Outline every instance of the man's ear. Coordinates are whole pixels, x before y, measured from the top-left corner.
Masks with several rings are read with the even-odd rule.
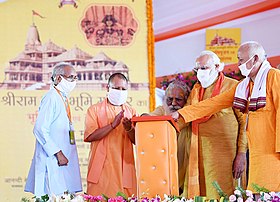
[[[219,71],[219,67],[220,65],[219,64],[215,64],[215,68],[218,72]]]
[[[107,92],[109,92],[109,85],[106,86]]]
[[[53,78],[54,82],[54,85],[58,85],[62,79],[61,79],[60,75],[56,75],[56,76],[57,77]]]
[[[259,61],[259,59],[258,55],[255,55],[254,58],[255,63]]]
[[[224,67],[224,63],[221,62],[220,64],[215,64],[217,72],[218,71],[219,72],[223,71]]]

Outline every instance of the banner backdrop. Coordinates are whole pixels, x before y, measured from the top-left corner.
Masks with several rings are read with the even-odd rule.
[[[241,40],[241,29],[239,28],[225,28],[221,29],[206,29],[206,50],[209,50],[214,52],[218,55],[222,62],[226,63],[227,64],[232,63],[236,63],[238,62],[237,55],[238,47],[240,46]]]
[[[155,85],[153,63],[153,49],[151,1],[129,0],[116,1],[112,0],[57,0],[53,1],[45,0],[9,0],[0,3],[0,17],[1,35],[0,46],[1,51],[0,58],[0,135],[1,139],[0,144],[1,151],[0,162],[1,171],[0,176],[0,201],[20,201],[22,197],[32,198],[31,194],[24,193],[24,187],[34,151],[35,138],[32,132],[36,119],[41,98],[49,88],[51,84],[50,78],[53,66],[59,62],[64,61],[72,63],[77,71],[78,79],[76,89],[69,97],[75,129],[76,139],[83,182],[83,191],[86,191],[86,177],[88,161],[89,144],[83,142],[83,135],[85,114],[89,106],[100,101],[106,97],[107,78],[114,72],[121,72],[129,78],[129,97],[127,102],[136,109],[138,113],[146,112],[153,108],[154,104],[153,89]]]

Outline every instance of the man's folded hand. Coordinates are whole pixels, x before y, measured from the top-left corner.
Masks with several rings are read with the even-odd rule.
[[[68,160],[65,156],[62,151],[59,151],[59,152],[55,154],[55,155],[57,159],[59,167],[60,166],[67,166],[68,162]]]

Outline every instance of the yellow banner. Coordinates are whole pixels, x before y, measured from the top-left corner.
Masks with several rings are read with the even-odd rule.
[[[84,192],[86,188],[86,177],[88,161],[89,144],[83,142],[83,135],[85,114],[89,106],[103,100],[106,96],[106,88],[108,76],[115,72],[121,72],[129,78],[129,93],[127,102],[136,109],[139,114],[149,111],[149,106],[153,105],[150,87],[155,85],[153,71],[153,48],[151,21],[147,20],[147,16],[151,16],[151,1],[125,0],[120,1],[110,0],[85,0],[81,1],[69,0],[47,1],[39,0],[27,0],[23,1],[9,0],[0,4],[0,14],[1,36],[0,45],[1,49],[0,62],[0,109],[1,113],[0,120],[1,125],[0,130],[1,140],[0,145],[1,151],[0,164],[1,168],[0,179],[0,195],[1,201],[19,201],[23,197],[32,198],[31,194],[23,193],[24,186],[34,152],[35,138],[32,132],[36,119],[41,98],[46,92],[51,84],[50,78],[53,66],[57,63],[62,61],[71,62],[74,66],[78,75],[77,85],[69,99],[71,107],[81,170]]]
[[[241,39],[241,29],[239,28],[226,28],[222,29],[206,29],[206,50],[209,50],[215,52],[221,60],[223,62],[227,64],[230,63],[237,63],[238,61],[237,56],[237,52],[239,45],[240,47]]]

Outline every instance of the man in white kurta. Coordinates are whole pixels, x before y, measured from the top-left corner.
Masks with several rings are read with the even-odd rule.
[[[67,110],[67,95],[75,87],[76,73],[73,67],[66,63],[61,63],[56,65],[53,71],[53,77],[54,84],[48,92],[43,97],[39,109],[38,115],[33,132],[36,138],[36,144],[35,151],[25,188],[25,191],[33,193],[37,198],[46,194],[50,195],[54,194],[59,195],[67,191],[71,193],[78,192],[82,190],[77,150],[75,144],[70,144],[70,140],[69,131],[72,130],[71,125],[71,114]]]

